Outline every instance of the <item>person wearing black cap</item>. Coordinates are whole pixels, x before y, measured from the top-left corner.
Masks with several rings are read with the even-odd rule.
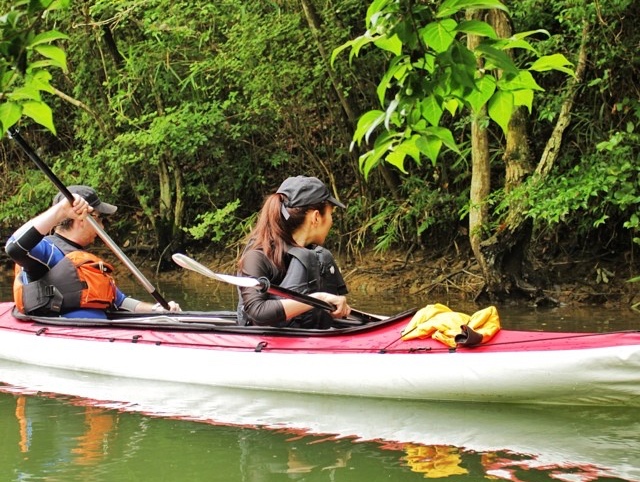
[[[249,235],[247,245],[238,263],[240,275],[258,278],[265,277],[273,284],[294,290],[333,304],[338,308],[330,314],[325,311],[294,300],[278,298],[251,288],[239,288],[238,323],[242,325],[265,325],[325,329],[331,327],[332,318],[345,318],[351,310],[344,295],[349,291],[330,252],[322,247],[333,222],[332,214],[335,207],[346,207],[332,195],[328,188],[316,177],[297,176],[286,179],[275,193],[266,198],[255,227]]]
[[[101,201],[94,189],[88,186],[76,185],[68,188],[75,198],[73,205],[60,193],[56,195],[50,208],[27,222],[10,237],[5,247],[6,253],[16,262],[16,277],[14,283],[14,300],[19,311],[31,315],[91,318],[106,318],[105,309],[119,309],[127,311],[146,312],[162,310],[159,306],[133,299],[117,288],[111,275],[113,268],[103,260],[85,250],[95,240],[97,233],[93,226],[85,218],[90,215],[100,224],[103,217],[116,213],[117,206]],[[180,306],[172,301],[168,303],[172,311],[180,311]]]

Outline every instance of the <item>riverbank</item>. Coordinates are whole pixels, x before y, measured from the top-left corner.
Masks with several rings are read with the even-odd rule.
[[[467,302],[473,302],[484,285],[481,269],[473,257],[465,257],[455,252],[436,257],[420,251],[409,254],[399,251],[376,253],[372,251],[363,253],[356,257],[335,256],[352,294],[363,296],[374,296],[386,293],[396,293],[402,296],[429,299],[456,299]],[[545,296],[565,306],[592,306],[624,308],[640,304],[640,282],[631,283],[627,281],[640,273],[640,268],[627,261],[628,256],[611,257],[607,259],[586,255],[582,258],[572,257],[533,262],[532,271],[544,274],[547,285],[539,287]],[[235,259],[203,253],[193,256],[217,272],[230,273],[235,272]],[[536,306],[536,299],[514,299],[505,302]]]
[[[408,258],[402,253],[390,253],[382,256],[371,254],[364,256],[356,263],[347,263],[344,268],[349,284],[357,289],[373,294],[382,290],[392,289],[398,291],[403,291],[410,295],[441,296],[460,298],[466,301],[473,301],[481,291],[484,283],[480,267],[474,258],[462,258],[455,255],[431,258],[424,254],[416,254]],[[545,296],[563,305],[593,305],[617,307],[630,306],[640,303],[640,283],[631,283],[627,281],[635,275],[631,272],[629,264],[615,260],[608,261],[585,259],[567,260],[557,259],[544,266],[534,267],[535,271],[544,272],[549,285],[539,287]],[[536,299],[504,300],[528,304],[536,304]]]

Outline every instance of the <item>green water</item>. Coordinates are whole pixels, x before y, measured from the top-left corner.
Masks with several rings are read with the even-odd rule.
[[[2,395],[0,399],[0,418],[3,428],[0,461],[4,480],[90,481],[194,481],[331,480],[339,473],[350,473],[349,480],[369,480],[384,472],[390,480],[410,480],[411,472],[401,461],[402,451],[381,451],[373,444],[354,444],[347,440],[317,443],[319,438],[266,431],[209,425],[193,422],[156,418],[81,405],[60,398]],[[23,413],[19,417],[15,416],[17,405]]]
[[[633,410],[574,407],[526,407],[407,403],[396,401],[362,401],[360,409],[352,400],[328,400],[332,410],[339,410],[341,401],[348,416],[336,422],[315,396],[308,421],[298,415],[306,399],[293,396],[290,404],[281,396],[276,407],[268,398],[259,402],[260,394],[252,394],[255,413],[253,420],[265,426],[280,418],[281,427],[262,428],[246,423],[251,417],[239,415],[236,423],[215,421],[215,413],[198,413],[198,406],[150,414],[148,402],[140,406],[44,393],[31,395],[4,384],[0,390],[0,478],[4,481],[280,481],[345,481],[350,482],[440,480],[465,481],[482,480],[543,481],[640,480],[640,425]],[[333,427],[341,434],[317,433],[294,425],[322,428]],[[241,414],[245,408],[240,404],[233,410],[221,409],[223,420],[234,410]],[[375,440],[376,430],[385,436]],[[265,416],[257,414],[262,404]]]

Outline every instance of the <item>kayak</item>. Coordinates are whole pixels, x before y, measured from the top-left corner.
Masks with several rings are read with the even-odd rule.
[[[31,365],[126,378],[232,388],[391,399],[587,405],[640,405],[640,332],[582,333],[500,330],[489,342],[474,346],[448,347],[433,338],[403,340],[401,334],[417,310],[412,310],[378,321],[345,321],[343,326],[329,330],[236,326],[233,312],[190,312],[144,316],[115,317],[106,320],[35,317],[28,319],[16,315],[13,303],[0,303],[0,358]]]
[[[609,480],[640,481],[640,422],[633,407],[566,406],[415,401],[346,397],[211,387],[200,385],[138,380],[46,368],[0,360],[0,393],[59,398],[75,406],[86,406],[88,413],[119,418],[122,412],[230,427],[267,430],[288,435],[287,439],[314,445],[320,441],[346,440],[350,444],[369,442],[378,444],[381,450],[399,451],[413,472],[422,472],[425,478],[438,479],[451,475],[462,475],[473,463],[474,471],[484,470],[487,480]],[[18,430],[18,424],[7,424],[7,441],[18,440],[18,435],[8,436]],[[20,431],[28,441],[37,442],[39,431]],[[99,440],[113,440],[113,433],[99,433]],[[144,439],[136,438],[136,447],[147,446]],[[108,447],[100,444],[100,450],[117,450],[110,442]],[[115,431],[120,422],[106,426]],[[95,431],[96,425],[87,424],[87,430]],[[146,431],[140,429],[135,436],[143,437]],[[29,416],[30,399],[25,414]],[[482,459],[482,469],[477,464]]]

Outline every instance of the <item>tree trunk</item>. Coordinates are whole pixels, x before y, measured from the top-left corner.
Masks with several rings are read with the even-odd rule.
[[[481,119],[475,118],[472,122],[471,138],[472,152],[472,170],[470,194],[469,225],[469,232],[471,248],[481,268],[486,280],[491,274],[480,247],[483,236],[484,227],[488,220],[488,210],[486,202],[487,197],[490,193],[490,169],[489,146],[487,131],[481,124]],[[486,115],[486,107],[482,107],[475,115],[479,116]]]
[[[483,254],[479,248],[483,237],[483,228],[488,220],[488,208],[485,200],[490,193],[490,165],[489,144],[487,130],[482,125],[487,115],[487,109],[483,105],[478,112],[474,112],[471,129],[471,137],[472,169],[470,195],[469,224],[469,235],[471,247],[486,279],[490,275]],[[473,35],[469,35],[467,41],[468,48],[473,51],[479,43],[480,37]],[[478,11],[466,14],[468,19],[480,18]],[[479,63],[483,61],[478,59]],[[483,64],[478,66],[482,68]]]
[[[530,225],[525,223],[523,219],[512,219],[510,223],[504,224],[498,234],[482,242],[479,249],[485,262],[484,270],[485,276],[485,286],[482,291],[492,300],[504,293],[514,293],[517,289],[527,285],[522,281],[523,276],[522,272],[531,235]],[[522,106],[515,110],[509,122],[509,129],[506,135],[503,159],[505,166],[505,182],[504,189],[507,194],[524,181],[532,171],[532,166],[527,127],[527,116],[526,108]],[[511,23],[504,11],[492,10],[488,14],[488,20],[500,38],[508,38],[513,34]],[[520,207],[511,205],[508,213],[521,212]],[[503,74],[498,71],[498,78]]]
[[[490,300],[499,299],[504,295],[518,293],[523,296],[534,299],[538,302],[555,303],[543,293],[540,286],[530,284],[525,273],[527,262],[527,249],[533,229],[532,221],[525,218],[521,204],[511,204],[505,223],[493,236],[481,243],[481,251],[493,275],[486,278],[486,285],[478,297],[485,296]],[[570,121],[570,115],[577,88],[584,74],[587,56],[586,50],[589,28],[585,20],[582,36],[578,63],[575,71],[576,75],[569,88],[554,130],[548,141],[534,174],[538,180],[544,179],[553,166],[558,156],[563,134]],[[520,109],[514,113],[510,123],[510,131],[507,137],[507,146],[504,157],[506,168],[506,180],[505,189],[507,193],[522,182],[531,174],[533,170],[529,152],[525,113]],[[510,35],[510,32],[499,31],[494,25],[499,36]]]
[[[156,225],[156,230],[159,248],[163,249],[172,239],[174,221],[173,212],[172,185],[172,179],[167,160],[163,158],[158,162],[159,188],[159,221]]]
[[[582,81],[586,67],[587,59],[587,46],[590,28],[585,18],[582,33],[580,52],[577,65],[575,71],[575,76],[570,85],[568,94],[561,108],[560,115],[539,162],[536,168],[535,175],[542,179],[547,175],[553,166],[558,156],[563,134],[570,121],[573,104],[577,92],[577,88]]]

